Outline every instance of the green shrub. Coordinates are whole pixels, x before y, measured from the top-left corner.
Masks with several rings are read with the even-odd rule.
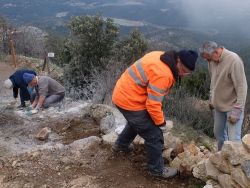
[[[95,69],[99,70],[104,68],[105,66],[103,59],[109,58],[113,55],[113,51],[117,38],[118,33],[118,29],[110,18],[105,20],[100,16],[79,16],[72,19],[69,26],[71,31],[71,37],[65,41],[62,50],[61,48],[60,58],[62,63],[64,67],[65,74],[65,83],[68,82],[67,86],[72,87],[85,87],[89,83],[89,79],[91,72]]]
[[[204,100],[208,100],[209,99],[210,81],[210,77],[208,73],[208,70],[203,68],[199,68],[190,76],[189,77],[185,77],[182,81],[182,86],[184,86],[187,91],[188,92],[192,95],[202,99]]]
[[[213,136],[213,119],[212,112],[209,111],[208,105],[207,101],[203,101],[187,92],[185,88],[181,86],[175,86],[170,93],[166,100],[164,101],[163,106],[165,114],[165,115],[171,119],[175,119],[185,125],[193,127],[195,129],[203,132],[211,137]]]

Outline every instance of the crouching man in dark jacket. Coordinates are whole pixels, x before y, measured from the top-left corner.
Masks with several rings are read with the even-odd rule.
[[[20,98],[20,102],[21,102],[20,106],[17,107],[19,108],[23,108],[27,105],[25,105],[25,101],[29,101],[30,99],[30,94],[27,87],[29,85],[24,81],[23,77],[24,73],[27,73],[36,75],[36,72],[32,70],[22,69],[20,69],[13,73],[9,78],[10,79],[5,80],[4,83],[5,88],[9,89],[13,89],[13,97],[16,99],[18,96],[18,90],[19,92]]]

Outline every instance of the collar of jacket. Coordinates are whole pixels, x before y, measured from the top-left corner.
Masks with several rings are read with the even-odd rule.
[[[175,80],[178,81],[179,79],[179,77],[178,72],[176,67],[177,53],[174,51],[166,51],[165,53],[160,56],[160,60],[168,66],[173,74]]]

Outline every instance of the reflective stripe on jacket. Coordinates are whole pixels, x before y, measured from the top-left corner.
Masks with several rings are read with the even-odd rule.
[[[155,124],[159,125],[165,122],[164,115],[162,109],[162,101],[165,95],[167,95],[169,90],[175,81],[172,73],[169,67],[164,63],[160,60],[160,56],[165,52],[159,51],[155,51],[147,54],[132,65],[122,74],[120,78],[117,82],[113,92],[112,99],[113,103],[123,109],[132,111],[147,110]]]

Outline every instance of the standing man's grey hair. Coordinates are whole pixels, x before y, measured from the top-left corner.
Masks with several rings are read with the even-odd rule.
[[[210,55],[220,46],[215,42],[213,41],[207,41],[203,43],[203,44],[199,49],[200,54],[206,53]]]

